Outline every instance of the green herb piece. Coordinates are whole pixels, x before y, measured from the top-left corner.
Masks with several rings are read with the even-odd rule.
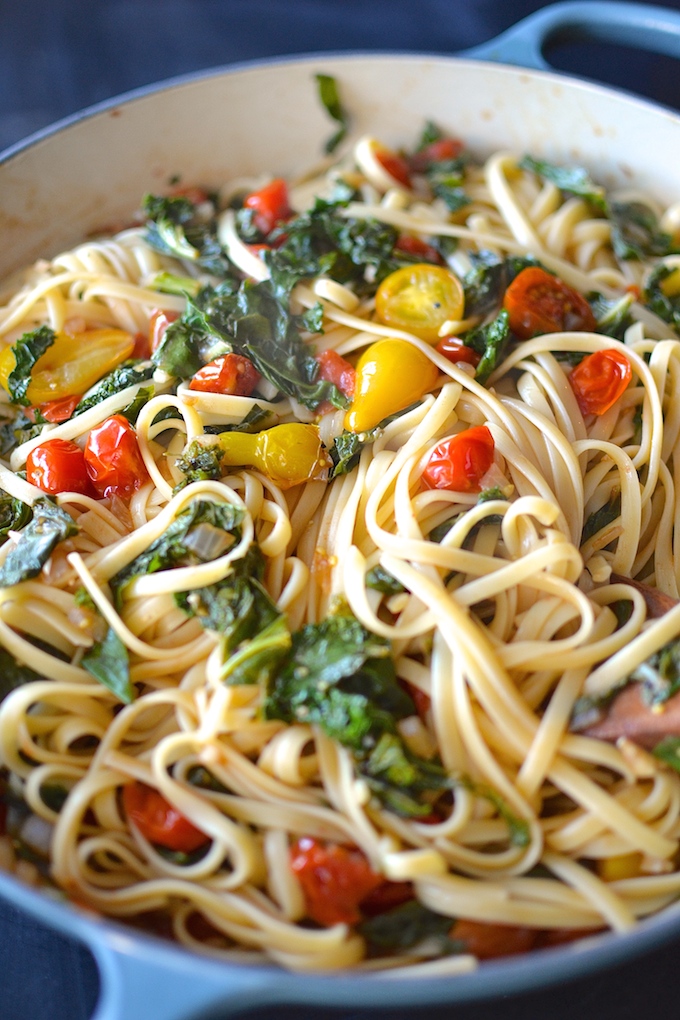
[[[334,77],[323,74],[315,74],[318,87],[319,98],[332,119],[338,123],[339,129],[325,142],[324,151],[328,154],[332,154],[344,138],[348,129],[348,117],[340,101],[337,83]]]
[[[634,294],[628,293],[614,299],[607,299],[602,294],[595,292],[587,296],[597,322],[597,331],[622,341],[627,328],[634,322],[630,309],[634,301]]]
[[[524,169],[534,173],[552,183],[562,191],[585,199],[600,213],[607,215],[607,202],[604,188],[596,184],[584,168],[576,166],[559,166],[543,160],[537,160],[527,155],[520,161],[519,166]]]
[[[628,679],[641,682],[642,686],[641,694],[644,701],[650,706],[661,705],[680,690],[680,639],[674,639],[665,645],[633,670]]]
[[[147,217],[146,238],[149,244],[158,251],[193,263],[215,276],[222,278],[233,277],[234,268],[222,248],[217,237],[217,222],[215,216],[204,216],[202,208],[200,214],[197,205],[184,196],[166,197],[147,194],[143,199],[143,209]]]
[[[425,149],[433,143],[442,139],[444,136],[442,131],[436,123],[431,120],[427,120],[425,124],[420,138],[415,149],[417,153]]]
[[[405,586],[379,565],[378,565],[366,573],[366,586],[371,589],[390,595],[402,593],[406,591]]]
[[[657,216],[650,207],[640,202],[621,203],[615,202],[609,206],[609,217],[612,225],[611,242],[615,255],[622,260],[643,260],[650,257],[664,256],[677,250],[673,244],[670,235],[659,230]]]
[[[680,773],[680,737],[674,736],[664,737],[653,749],[651,754]]]
[[[479,316],[483,317],[500,308],[506,288],[522,270],[530,266],[540,265],[539,261],[532,256],[510,256],[502,258],[492,252],[482,250],[478,253],[470,253],[471,268],[462,280],[465,294],[465,317]]]
[[[212,790],[213,792],[226,793],[230,792],[210,771],[203,766],[192,766],[187,773],[187,779],[190,784],[202,789]]]
[[[393,732],[384,732],[370,752],[357,758],[358,772],[367,782],[371,790],[388,809],[403,817],[428,817],[432,812],[431,795],[436,792],[449,790],[456,785],[439,762],[423,759],[411,753],[397,734]]]
[[[154,395],[154,386],[140,387],[130,403],[128,404],[118,412],[130,422],[130,424],[135,425],[138,417],[142,409]]]
[[[77,534],[77,526],[69,514],[46,497],[37,499],[33,505],[33,517],[20,533],[17,543],[11,548],[0,569],[0,587],[9,587],[36,576],[47,562],[53,550],[60,542]]]
[[[45,678],[27,666],[20,664],[8,650],[0,645],[0,702],[13,690],[25,684],[44,679]]]
[[[142,361],[130,359],[123,362],[100,380],[79,402],[74,409],[72,417],[77,416],[97,405],[107,398],[133,385],[150,380],[153,376],[154,366],[150,361]]]
[[[8,377],[7,388],[13,403],[29,406],[31,402],[26,395],[31,381],[31,374],[35,365],[45,352],[54,344],[56,337],[54,330],[47,326],[42,326],[32,331],[25,333],[15,342],[11,349],[15,357],[15,365]]]
[[[428,533],[428,540],[440,544],[455,524],[462,519],[467,511],[461,511],[436,526]],[[479,493],[476,504],[497,500],[505,501],[507,497],[500,487],[495,486],[489,489],[485,490]],[[475,536],[483,525],[502,523],[502,516],[494,514],[486,517],[480,521],[469,531],[466,541]]]
[[[494,320],[486,325],[466,333],[462,338],[465,345],[471,348],[481,355],[481,359],[476,369],[475,378],[479,383],[484,383],[501,361],[510,342],[509,316],[507,311],[503,309]]]
[[[56,813],[59,813],[63,807],[70,791],[65,787],[59,784],[53,783],[47,783],[40,786],[40,797],[47,807]]]
[[[451,212],[456,212],[472,201],[464,189],[464,179],[467,157],[463,156],[454,159],[430,162],[425,173],[434,196],[442,200]]]
[[[602,530],[614,522],[621,515],[621,496],[620,491],[615,490],[608,501],[601,507],[590,515],[585,522],[581,537],[581,545],[588,541]]]
[[[331,473],[331,479],[347,473],[357,467],[363,447],[374,442],[389,424],[418,406],[420,400],[383,419],[372,429],[360,433],[344,432],[336,437],[329,453],[334,466]]]
[[[31,507],[11,495],[0,489],[0,545],[7,541],[8,531],[20,531],[30,520],[32,516]]]
[[[86,670],[99,682],[110,690],[122,703],[129,704],[134,700],[135,692],[130,679],[129,658],[126,647],[113,629],[110,626],[103,641],[97,642],[86,652],[81,661],[81,666]]]
[[[428,956],[437,956],[465,952],[465,943],[450,936],[455,923],[455,918],[439,914],[422,905],[418,900],[412,899],[390,910],[364,921],[357,926],[357,930],[366,940],[370,948],[376,954],[402,952],[415,949],[422,943],[427,943]]]
[[[162,535],[129,564],[111,578],[109,584],[119,607],[125,587],[136,577],[178,566],[191,565],[205,561],[191,549],[189,541],[193,531],[201,525],[207,525],[231,535],[235,542],[238,537],[237,530],[243,519],[243,510],[230,503],[220,503],[196,499],[173,520]]]
[[[159,292],[184,297],[195,297],[201,289],[201,285],[200,281],[192,277],[182,276],[165,271],[157,273],[147,285],[150,288]]]
[[[680,292],[667,295],[661,285],[663,281],[676,272],[676,268],[661,263],[651,273],[647,281],[644,296],[645,304],[658,316],[673,326],[676,331],[680,331]]]
[[[184,449],[181,456],[176,460],[176,467],[185,474],[185,479],[176,486],[175,491],[178,491],[186,485],[199,480],[214,479],[220,478],[222,473],[221,467],[222,451],[216,443],[209,445],[195,438]]]

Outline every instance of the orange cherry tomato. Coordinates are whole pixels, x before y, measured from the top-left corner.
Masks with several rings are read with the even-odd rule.
[[[464,147],[463,142],[457,139],[445,137],[428,144],[410,157],[409,163],[413,172],[420,173],[425,172],[430,164],[455,159],[460,155]]]
[[[333,383],[346,397],[351,399],[354,395],[356,384],[356,371],[353,365],[334,350],[330,349],[320,353],[316,358],[319,365],[318,378]]]
[[[29,482],[46,492],[54,495],[63,492],[77,492],[83,494],[94,495],[86,467],[83,451],[75,442],[58,438],[48,440],[32,449],[26,460],[26,475]]]
[[[602,415],[619,399],[627,387],[632,377],[632,370],[629,359],[619,350],[610,348],[594,352],[584,358],[570,373],[569,379],[582,414]]]
[[[462,340],[453,336],[442,338],[442,340],[436,345],[436,350],[452,363],[457,363],[462,362],[470,364],[476,367],[479,363],[482,357],[473,348],[466,346]]]
[[[279,222],[287,220],[293,214],[289,204],[287,184],[282,178],[276,178],[262,188],[247,195],[244,201],[244,207],[254,211],[254,223],[262,235],[268,235]]]
[[[209,838],[173,806],[154,788],[138,781],[123,786],[122,795],[123,806],[128,819],[149,842],[179,852],[190,853],[205,845]]]
[[[60,423],[69,420],[81,398],[81,395],[76,394],[38,404],[26,411],[27,415],[31,420],[35,420],[35,413],[36,409],[44,419],[51,423]]]
[[[128,498],[148,480],[148,474],[139,448],[135,429],[122,414],[118,414],[107,419],[90,431],[85,447],[84,456],[88,475],[94,487],[100,496],[117,495],[124,499]]]
[[[480,481],[493,462],[494,450],[494,440],[487,426],[475,426],[441,442],[433,450],[423,472],[422,481],[427,489],[444,489],[461,492],[478,492],[481,488]]]
[[[443,260],[436,248],[416,236],[405,234],[400,234],[397,239],[394,246],[394,251],[403,252],[417,258],[422,262],[429,262],[442,265]]]
[[[509,315],[509,324],[513,333],[520,339],[527,339],[540,334],[564,331],[594,331],[597,324],[591,308],[586,299],[578,292],[559,279],[538,266],[530,266],[521,271],[507,288],[503,304]]]
[[[152,312],[149,323],[149,345],[152,353],[160,346],[168,326],[179,318],[179,312],[157,309]]]
[[[456,921],[450,934],[452,938],[459,939],[465,943],[468,951],[480,960],[484,960],[529,952],[535,946],[539,932],[537,930],[525,927],[482,922],[464,918]]]
[[[209,363],[199,370],[193,377],[189,385],[189,389],[206,392],[245,396],[251,395],[260,380],[260,375],[249,358],[231,353],[220,357]]]
[[[411,182],[409,166],[407,161],[402,157],[393,151],[389,149],[377,146],[374,151],[374,156],[386,172],[400,184],[407,189],[411,189]]]
[[[361,919],[360,905],[370,893],[382,885],[384,879],[372,869],[367,859],[360,851],[332,843],[323,843],[313,838],[303,837],[292,847],[290,865],[300,882],[305,898],[307,915],[321,925],[328,926],[338,923],[354,924]]]

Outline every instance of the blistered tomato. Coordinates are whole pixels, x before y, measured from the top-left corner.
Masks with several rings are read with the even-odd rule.
[[[494,454],[494,440],[487,426],[475,426],[439,443],[431,453],[422,475],[423,484],[429,489],[445,489],[460,492],[478,492],[481,488],[480,481],[492,465]]]
[[[619,350],[611,348],[597,351],[585,357],[570,373],[569,380],[574,392],[582,414],[603,415],[622,396],[632,377],[632,369],[629,359]]]
[[[366,857],[359,851],[332,843],[323,843],[315,839],[302,837],[292,849],[290,867],[296,875],[304,893],[307,915],[319,924],[329,926],[339,923],[353,924],[361,920],[360,903],[372,892],[383,884],[384,879],[372,869]]]
[[[376,313],[379,320],[389,326],[407,331],[432,344],[438,339],[441,327],[449,320],[461,320],[464,310],[464,292],[462,284],[456,275],[446,268],[428,263],[417,263],[398,270],[386,277],[380,284],[376,293]]]
[[[547,333],[566,331],[595,331],[596,321],[590,305],[582,295],[558,278],[537,266],[531,266],[521,271],[508,287],[504,297],[503,306],[508,311],[510,328],[517,337],[524,339]]]
[[[247,396],[251,395],[260,380],[260,375],[249,358],[233,353],[222,356],[207,364],[196,373],[189,384],[189,388],[193,390],[223,394]]]
[[[253,210],[253,220],[260,233],[266,236],[272,231],[277,224],[287,219],[293,214],[289,204],[287,184],[283,179],[275,178],[270,183],[246,196],[244,203],[244,208]]]
[[[334,350],[330,349],[319,354],[316,359],[319,365],[318,378],[333,383],[345,397],[352,398],[356,387],[356,371],[353,365]]]
[[[123,786],[122,799],[126,816],[149,842],[177,852],[191,853],[207,843],[209,838],[196,827],[155,789],[138,781]]]
[[[26,461],[26,476],[28,481],[44,491],[53,495],[63,492],[74,492],[93,495],[93,491],[87,471],[83,451],[75,442],[58,438],[47,440],[31,450]]]
[[[134,492],[148,481],[148,473],[139,448],[136,431],[123,415],[118,414],[109,418],[91,430],[86,443],[84,454],[87,472],[92,484],[100,496],[117,495],[124,499],[129,498]]]

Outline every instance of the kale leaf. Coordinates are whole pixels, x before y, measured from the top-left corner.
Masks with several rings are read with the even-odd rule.
[[[32,516],[32,511],[30,507],[17,498],[0,489],[0,545],[6,542],[9,530],[19,531],[29,522]]]
[[[590,515],[584,523],[581,539],[581,545],[582,545],[603,529],[608,526],[620,516],[621,510],[621,495],[619,489],[612,492],[610,499],[601,507]]]
[[[392,595],[406,592],[406,587],[381,566],[378,565],[367,572],[365,582],[367,587],[385,594]]]
[[[631,292],[613,299],[608,299],[598,292],[593,292],[587,296],[597,322],[597,332],[622,340],[627,329],[634,321],[630,311],[635,298]]]
[[[74,409],[72,417],[79,415],[100,403],[107,398],[135,384],[150,380],[153,376],[154,366],[150,361],[142,361],[130,359],[123,362],[100,380],[79,402]]]
[[[680,331],[680,292],[667,294],[662,284],[666,280],[678,270],[673,267],[661,264],[652,271],[647,282],[644,295],[645,303],[654,313]]]
[[[607,214],[607,203],[604,189],[592,180],[586,169],[576,166],[562,166],[553,164],[547,161],[535,159],[527,155],[519,163],[520,168],[530,171],[555,185],[563,192],[583,198],[589,202],[595,209],[603,214]]]
[[[143,199],[143,209],[147,217],[146,238],[149,244],[159,252],[192,262],[213,275],[223,278],[234,277],[234,267],[223,250],[217,237],[217,224],[215,216],[199,217],[197,205],[185,196],[166,197],[147,194]]]
[[[33,577],[40,573],[58,543],[77,534],[77,526],[69,514],[46,497],[40,497],[33,503],[33,517],[20,533],[16,545],[11,548],[0,569],[0,587],[8,587]]]
[[[345,136],[348,129],[348,118],[340,100],[337,82],[334,77],[323,74],[315,74],[318,87],[319,98],[332,119],[339,124],[338,130],[325,142],[324,151],[328,154],[333,153]]]
[[[25,333],[15,342],[11,349],[15,357],[15,365],[8,377],[7,386],[12,402],[28,406],[32,403],[26,395],[31,381],[32,369],[48,348],[52,346],[57,338],[55,333],[49,326],[42,326],[32,331]]]
[[[357,930],[366,940],[373,954],[402,952],[414,949],[426,941],[428,948],[428,955],[442,955],[466,951],[462,941],[451,937],[451,931],[455,923],[455,918],[439,914],[422,905],[418,900],[413,899],[364,921],[358,925]]]
[[[126,647],[113,629],[110,626],[103,640],[95,643],[84,655],[81,661],[81,666],[86,670],[98,681],[114,693],[123,703],[128,704],[134,700],[135,691],[130,679],[129,658]]]
[[[508,311],[502,309],[494,320],[465,334],[462,339],[465,345],[471,348],[481,355],[481,359],[476,368],[475,379],[483,384],[499,364],[511,340]]]
[[[612,226],[611,241],[615,255],[622,260],[643,260],[649,257],[664,256],[677,250],[673,245],[671,236],[659,230],[657,216],[650,207],[640,202],[621,203],[613,201],[609,208],[609,217]]]
[[[492,252],[483,250],[478,253],[469,253],[472,266],[463,279],[465,298],[465,317],[479,316],[483,317],[499,308],[502,302],[504,293],[508,286],[521,271],[530,266],[541,265],[534,256],[518,256],[514,255],[502,258]]]
[[[222,451],[216,443],[209,445],[195,438],[184,449],[181,456],[176,460],[176,467],[185,474],[185,479],[175,487],[175,492],[194,481],[220,478],[222,473],[221,467]]]
[[[27,683],[45,679],[29,667],[21,664],[8,650],[0,645],[0,702],[14,689]]]
[[[662,739],[652,750],[653,755],[675,770],[680,772],[680,737],[674,736],[669,736]]]

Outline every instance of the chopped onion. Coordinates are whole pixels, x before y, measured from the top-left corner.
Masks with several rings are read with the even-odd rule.
[[[205,562],[211,561],[222,555],[233,545],[235,540],[233,535],[218,528],[208,523],[201,523],[191,530],[184,540],[185,547],[194,553]]]

